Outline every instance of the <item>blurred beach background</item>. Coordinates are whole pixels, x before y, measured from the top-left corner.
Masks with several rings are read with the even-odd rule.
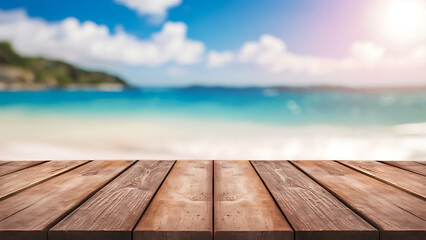
[[[0,158],[7,159],[206,159],[371,159],[399,160],[404,159],[420,160],[426,158],[426,92],[378,92],[306,91],[280,91],[271,89],[253,88],[244,89],[192,87],[182,88],[134,89],[114,92],[98,91],[70,91],[58,90],[35,92],[0,92]]]
[[[305,0],[298,1],[278,0],[256,1],[244,0],[116,0],[106,1],[0,0],[0,160],[74,159],[261,159],[326,160],[426,160],[426,2],[422,0],[333,0],[327,1]]]

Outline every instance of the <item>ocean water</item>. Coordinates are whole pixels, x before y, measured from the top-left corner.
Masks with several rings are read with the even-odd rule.
[[[117,91],[68,91],[64,90],[0,92],[0,159],[19,159],[60,158],[66,159],[87,158],[113,159],[118,158],[165,158],[230,159],[370,159],[389,160],[422,159],[426,157],[426,92],[415,91],[409,92],[398,91],[376,92],[344,91],[282,91],[260,88],[220,88],[193,87],[189,88],[152,88]]]
[[[0,108],[3,112],[9,110],[19,111],[30,115],[51,114],[61,116],[77,115],[91,117],[101,116],[105,117],[112,116],[130,117],[139,116],[185,117],[199,119],[213,119],[227,121],[240,121],[287,126],[302,125],[362,125],[378,126],[422,122],[426,122],[426,92],[400,92],[370,93],[327,91],[292,91],[280,92],[272,89],[252,88],[245,89],[225,88],[200,88],[195,87],[176,89],[134,89],[115,92],[95,91],[63,91],[59,90],[26,92],[0,92]]]

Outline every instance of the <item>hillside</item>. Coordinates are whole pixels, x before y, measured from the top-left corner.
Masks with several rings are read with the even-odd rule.
[[[8,42],[0,42],[0,89],[38,89],[61,88],[124,88],[129,86],[126,82],[119,78],[102,72],[96,72],[86,71],[61,61],[50,60],[43,58],[38,58],[23,57],[16,53]]]

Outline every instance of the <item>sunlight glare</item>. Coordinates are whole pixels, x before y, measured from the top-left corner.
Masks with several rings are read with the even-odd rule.
[[[426,5],[424,0],[393,0],[388,2],[388,6],[385,10],[384,23],[384,29],[387,36],[393,40],[402,43],[418,40],[419,38],[423,37],[426,28],[425,24],[426,20],[425,16],[426,12],[425,9]]]

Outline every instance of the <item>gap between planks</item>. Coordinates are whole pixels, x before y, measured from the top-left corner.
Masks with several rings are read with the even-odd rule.
[[[388,184],[400,189],[406,192],[422,199],[422,200],[426,200],[426,177],[394,166],[379,162],[373,161],[336,161],[339,163],[356,171]]]
[[[101,188],[123,172],[130,166],[136,162],[132,161],[93,161],[73,170],[35,186],[27,189],[1,201],[0,202],[0,238],[5,239],[20,239],[43,240],[47,238],[47,232],[51,227],[62,219],[88,199]],[[32,235],[28,235],[30,231]]]
[[[426,162],[424,161],[418,162],[420,161],[380,161],[380,162],[408,171],[418,174],[423,175],[421,176],[426,176]]]
[[[214,183],[215,187],[214,194],[214,221],[215,229],[214,238],[219,240],[234,239],[246,239],[250,240],[263,239],[275,239],[288,240],[293,239],[294,235],[292,229],[252,166],[248,161],[235,161],[226,160],[214,162]]]
[[[53,240],[72,239],[104,240],[127,239],[132,239],[132,230],[141,217],[147,206],[174,164],[174,161],[139,161],[133,165],[104,187],[52,228],[49,232],[49,239]]]
[[[145,239],[159,240],[168,239],[192,239],[196,240],[208,239],[212,239],[213,224],[212,211],[213,165],[213,161],[202,161],[198,160],[192,161],[187,161],[181,160],[176,162],[169,174],[156,194],[145,212],[139,222],[134,229],[133,236],[134,240]]]
[[[251,161],[254,167],[286,217],[295,232],[295,239],[300,240],[310,239],[323,240],[333,239],[337,240],[362,239],[378,240],[378,234],[377,230],[337,199],[325,189],[287,161]]]
[[[46,161],[10,161],[0,165],[0,176],[4,176],[8,174],[16,172],[30,167],[48,162]]]
[[[0,200],[22,191],[30,187],[34,186],[72,170],[89,162],[90,161],[50,161],[43,164],[39,164],[22,170],[5,175],[0,177]]]
[[[336,234],[336,232],[334,231],[326,231],[322,230],[319,232],[314,231],[306,232],[300,230],[300,228],[298,232],[296,228],[296,239],[306,239],[300,234],[305,234],[305,236],[315,236],[315,234],[327,234],[331,236],[332,234]],[[273,196],[272,192],[267,186],[267,185],[254,165],[251,163],[253,165],[249,165],[252,169],[257,177],[258,177],[264,188],[268,194],[268,195]],[[134,162],[120,173],[113,178],[108,182],[104,184],[104,189],[108,186],[122,175],[127,172],[130,168],[134,166],[138,162]],[[211,219],[212,217],[211,225],[211,229],[215,231],[216,231],[216,227],[217,227],[214,220],[212,219],[215,219],[215,201],[211,201]],[[313,178],[303,170],[298,167],[297,164],[293,163],[291,165],[308,178],[312,180],[313,179],[317,184],[317,185],[322,187],[324,185],[320,182],[319,182]],[[212,177],[211,186],[211,192],[214,193],[215,198],[217,189],[215,191],[215,186],[214,182],[216,181],[214,177],[217,172],[215,174],[215,168],[216,167],[212,167],[211,172],[211,179]],[[73,209],[76,211],[85,203],[89,200],[93,198],[97,193],[101,191],[101,190],[97,189],[99,190],[94,191],[92,195],[88,197],[79,205]],[[363,214],[359,213],[359,211],[348,204],[345,201],[341,200],[341,201],[352,209],[361,216],[365,217]],[[126,230],[126,232],[130,232],[130,238],[132,238],[131,234],[133,230],[137,233],[137,226],[138,225],[134,224],[130,231]],[[150,200],[147,205],[148,205],[148,209],[154,201],[156,195],[158,194],[155,194],[153,199],[151,196]],[[72,209],[67,212],[63,214],[62,218],[66,218],[70,216]],[[336,196],[340,199],[339,195],[338,195],[326,188],[326,190],[332,194],[332,195]],[[144,212],[139,218],[136,222],[141,222],[145,214]],[[279,202],[274,198],[276,197],[271,197],[275,204],[275,205],[279,205]],[[172,171],[169,171],[167,176],[163,180],[163,184],[165,183],[171,172]],[[55,179],[62,176],[66,174],[64,173],[59,176],[52,177],[52,178],[47,180]],[[281,211],[284,215],[284,217],[286,217],[286,213],[287,212],[282,209],[280,209]],[[157,193],[159,193],[161,189],[162,185],[156,189]],[[0,237],[2,236],[1,229],[1,220],[0,223]],[[347,166],[341,165],[343,166],[351,170],[352,171],[356,171],[352,169],[351,169]],[[364,174],[358,171],[357,173],[361,174],[365,175]],[[26,231],[27,234],[31,232],[32,231]],[[374,226],[377,223],[373,222],[372,222]],[[44,184],[46,181],[45,181],[39,184]],[[38,230],[34,233],[38,234]],[[362,239],[370,239],[365,237]],[[213,163],[213,166],[215,166],[216,163]],[[166,236],[163,233],[162,237]],[[372,177],[370,176],[364,175],[367,177]],[[71,171],[70,169],[69,171],[65,173],[67,173]],[[372,229],[370,229],[366,231],[370,231]],[[395,168],[398,169],[402,169],[400,168]],[[118,236],[122,236],[120,235],[115,235]],[[337,238],[332,238],[335,239],[339,239]],[[160,238],[158,239],[162,239],[164,238]],[[365,219],[369,220],[368,218]],[[34,186],[35,187],[39,185]],[[177,161],[180,162],[182,161]],[[418,163],[421,164],[423,163]],[[174,234],[177,232],[173,233]],[[190,235],[185,235],[188,236]],[[233,235],[236,236],[238,235]],[[372,236],[374,235],[369,235]],[[33,239],[35,238],[30,238]],[[116,239],[118,238],[113,238]],[[411,238],[406,238],[409,239]]]
[[[300,169],[329,191],[358,214],[368,221],[380,231],[380,240],[389,240],[400,239],[415,240],[424,238],[426,233],[426,227],[425,220],[426,216],[425,201],[395,187],[359,172],[333,161],[291,161]]]

